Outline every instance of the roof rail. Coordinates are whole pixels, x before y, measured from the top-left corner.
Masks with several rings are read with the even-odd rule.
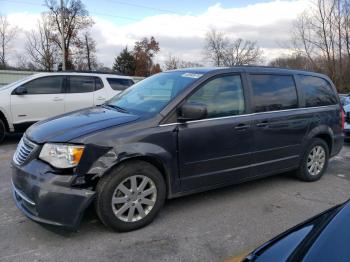
[[[236,67],[245,68],[243,67],[250,68],[258,68],[273,69],[290,70],[305,72],[319,73],[320,72],[316,72],[306,69],[291,68],[285,67],[274,66],[262,65],[240,65],[236,66],[232,66],[229,68],[238,68]],[[320,74],[322,74],[321,72]]]
[[[86,70],[66,70],[64,71],[53,71],[55,72],[62,73],[66,72],[71,73],[85,73],[102,74],[111,74],[115,75],[126,76],[126,75],[116,71],[101,71],[95,70],[97,71],[91,70],[92,71]]]

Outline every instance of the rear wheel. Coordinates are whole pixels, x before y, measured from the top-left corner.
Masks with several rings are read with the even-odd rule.
[[[5,124],[4,124],[3,120],[0,119],[0,143],[4,140],[6,132]]]
[[[302,162],[298,171],[297,170],[297,175],[301,180],[306,181],[315,181],[320,179],[326,170],[328,166],[329,154],[329,149],[327,143],[323,140],[318,138],[314,138],[309,145],[303,157]]]
[[[101,179],[97,186],[97,196],[95,206],[98,216],[104,224],[117,231],[129,231],[137,229],[151,223],[161,208],[165,200],[166,192],[164,180],[158,169],[149,163],[141,161],[133,161],[119,166],[109,174]]]

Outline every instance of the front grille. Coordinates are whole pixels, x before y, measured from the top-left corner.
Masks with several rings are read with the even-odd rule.
[[[25,160],[28,160],[30,156],[35,150],[37,147],[37,145],[30,141],[24,136],[23,136],[18,145],[15,153],[13,157],[14,162],[19,165],[21,165],[27,161]]]

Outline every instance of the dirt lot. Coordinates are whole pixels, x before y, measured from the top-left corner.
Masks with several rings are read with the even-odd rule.
[[[248,251],[286,229],[332,206],[350,198],[350,144],[345,145],[340,155],[332,159],[327,173],[320,181],[313,183],[301,182],[286,174],[226,188],[167,201],[166,205],[155,221],[147,227],[130,233],[114,233],[106,229],[97,219],[92,209],[87,213],[79,232],[72,233],[41,225],[29,220],[15,207],[10,190],[11,173],[9,163],[19,138],[18,136],[12,136],[0,148],[0,261],[190,261],[221,261]]]

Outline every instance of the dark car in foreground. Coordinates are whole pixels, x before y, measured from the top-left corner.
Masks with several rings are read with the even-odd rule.
[[[323,262],[335,261],[340,262],[346,262],[350,260],[350,251],[349,247],[350,239],[350,226],[349,222],[350,212],[350,202],[336,206],[298,225],[292,228],[264,244],[258,248],[245,258],[242,262],[260,262],[283,261]]]
[[[161,73],[141,81],[101,106],[74,112],[37,123],[26,131],[13,158],[13,188],[16,204],[25,214],[36,221],[73,228],[78,226],[85,209],[93,203],[100,220],[106,225],[118,231],[133,230],[149,224],[159,211],[166,199],[239,183],[292,170],[303,181],[315,181],[321,178],[327,167],[328,159],[339,152],[343,144],[344,113],[332,82],[324,75],[304,71],[259,67],[236,67],[232,68],[213,68],[183,69]]]

